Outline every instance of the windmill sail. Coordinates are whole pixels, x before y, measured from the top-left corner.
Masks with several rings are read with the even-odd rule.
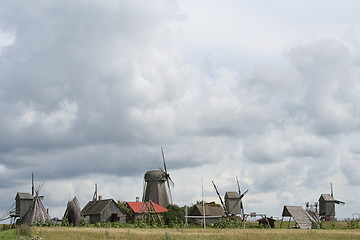
[[[173,188],[174,186],[175,185],[167,171],[166,162],[165,160],[163,148],[161,147],[162,156],[163,160],[164,168],[164,172],[166,176],[166,182],[167,182],[169,197],[171,205],[172,203],[172,198],[170,185],[170,183]]]
[[[28,224],[30,225],[39,222],[44,223],[48,220],[50,220],[50,217],[41,201],[41,200],[37,193],[33,200],[33,202],[32,204],[29,208],[22,220],[22,223]]]
[[[214,182],[213,180],[212,183],[218,196],[220,201],[225,213],[225,215],[229,215],[229,212],[222,199],[220,195]]]

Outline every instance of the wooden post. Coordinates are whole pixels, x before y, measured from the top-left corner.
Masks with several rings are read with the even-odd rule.
[[[266,215],[265,213],[265,217],[268,227],[271,228],[270,224]]]
[[[32,196],[34,196],[34,175],[32,172]]]
[[[290,222],[292,217],[290,215],[288,223],[288,228],[290,228]]]
[[[284,216],[283,216],[281,221],[280,228],[282,228],[282,227]]]
[[[205,230],[206,226],[206,219],[205,221],[206,212],[204,200],[204,196],[203,185],[203,179],[201,179],[202,185],[202,201],[203,217],[203,227]]]

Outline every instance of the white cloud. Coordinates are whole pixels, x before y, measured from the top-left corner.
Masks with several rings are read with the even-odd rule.
[[[356,3],[351,7],[330,2],[325,8],[340,15],[323,15],[321,4],[315,3],[309,12],[308,3],[297,1],[293,4],[282,2],[281,7],[270,3],[239,1],[226,5],[213,1],[208,4],[193,2],[157,1],[145,4],[139,1],[79,1],[46,2],[32,1],[27,4],[8,1],[3,4],[0,13],[2,24],[0,33],[0,106],[2,113],[0,120],[0,167],[3,192],[10,195],[6,200],[11,202],[16,191],[22,191],[32,170],[41,179],[46,179],[49,187],[44,186],[47,203],[58,216],[62,212],[70,193],[77,195],[83,205],[92,197],[93,183],[99,183],[103,195],[122,200],[131,200],[142,194],[142,180],[144,172],[162,165],[160,147],[164,146],[169,169],[176,184],[173,194],[175,202],[181,205],[193,203],[200,198],[200,183],[203,176],[206,199],[217,200],[211,184],[212,179],[224,190],[236,189],[235,176],[239,176],[241,187],[250,189],[246,199],[249,211],[271,211],[271,215],[281,215],[281,204],[298,204],[315,200],[332,179],[336,179],[339,189],[350,189],[339,192],[339,199],[347,200],[360,183],[356,180],[359,121],[359,40],[357,33],[338,36],[333,23],[340,29],[347,29],[346,24],[356,27],[359,21],[339,20],[343,9],[351,10],[348,14],[357,20]],[[325,19],[314,24],[309,19],[317,19],[320,13]],[[51,191],[61,185],[63,195]],[[350,213],[351,209],[339,213],[344,217]],[[296,19],[306,13],[309,18]]]
[[[0,56],[2,55],[3,51],[5,51],[7,47],[8,47],[14,44],[16,38],[16,34],[12,31],[4,31],[4,30],[0,28]]]
[[[25,108],[23,113],[20,117],[18,121],[19,129],[23,128],[27,128],[31,127],[36,124],[40,125],[39,128],[42,128],[46,134],[63,134],[67,132],[71,128],[73,124],[76,119],[76,113],[78,109],[76,103],[70,103],[66,100],[59,104],[59,109],[56,110],[48,114],[39,111],[34,107],[30,106],[30,108]]]

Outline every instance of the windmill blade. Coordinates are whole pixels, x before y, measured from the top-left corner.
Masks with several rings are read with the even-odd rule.
[[[226,215],[228,215],[228,210],[227,210],[225,205],[220,195],[214,182],[212,180],[213,185],[218,196],[220,200],[222,206],[224,210]]]
[[[168,183],[170,183],[170,185],[173,189],[175,186],[175,184],[173,180],[171,180],[170,176],[168,179]]]
[[[335,202],[336,204],[345,205],[345,202],[339,200],[335,200]]]
[[[161,147],[161,151],[163,160],[164,170],[163,170],[160,168],[165,174],[165,176],[168,188],[169,193],[170,203],[173,204],[171,191],[171,187],[174,187],[175,185],[173,181],[167,171],[167,168],[164,154],[163,147]]]
[[[143,182],[143,191],[142,202],[145,202],[145,199],[146,195],[145,197],[146,193],[146,182],[144,177]]]
[[[173,204],[172,198],[171,187],[170,189],[169,179],[167,179],[168,190],[169,192],[170,203]]]
[[[164,170],[160,168],[160,170],[161,170],[166,174],[166,178],[168,183],[168,187],[170,188],[170,184],[173,188],[175,185],[175,184],[171,178],[167,171],[167,169],[164,153],[163,149],[161,146],[162,158],[163,158]]]
[[[244,196],[249,190],[248,188],[244,193],[240,195],[240,201]]]
[[[170,184],[173,189],[175,185],[175,184],[171,178],[169,174],[166,173],[163,169],[159,167],[159,169],[163,172],[165,176],[163,177],[165,177],[167,182],[170,182],[167,184]]]
[[[331,185],[331,196],[334,197],[333,190],[332,181],[330,185]]]
[[[168,182],[170,182],[171,187],[174,188],[175,186],[175,184],[169,175],[168,178]]]
[[[238,179],[237,175],[236,178],[238,188],[238,192],[240,196],[241,195],[241,191]]]
[[[162,156],[163,160],[164,168],[165,173],[167,174],[167,169],[165,160],[163,148],[161,147]]]

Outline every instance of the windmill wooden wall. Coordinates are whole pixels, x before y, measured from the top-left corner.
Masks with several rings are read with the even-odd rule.
[[[31,205],[32,205],[34,197],[29,193],[18,192],[15,198],[16,202],[15,213],[15,217],[18,217],[23,218]]]
[[[241,213],[240,208],[240,197],[239,193],[235,192],[226,192],[225,197],[225,204],[226,208],[231,215],[236,215]]]
[[[319,215],[322,216],[327,216],[334,217],[335,215],[335,199],[329,194],[321,194],[320,198],[319,199]]]
[[[24,216],[21,220],[22,223],[29,224],[29,225],[40,222],[43,223],[44,223],[49,220],[50,220],[50,217],[47,211],[47,210],[42,203],[40,197],[37,195],[36,195],[33,200],[31,205]]]
[[[151,170],[153,171],[148,171],[146,172],[144,177],[146,184],[146,188],[144,194],[143,200],[146,202],[151,201],[156,203],[160,205],[160,206],[167,207],[170,203],[168,192],[166,184],[166,175],[163,171],[159,170]]]

